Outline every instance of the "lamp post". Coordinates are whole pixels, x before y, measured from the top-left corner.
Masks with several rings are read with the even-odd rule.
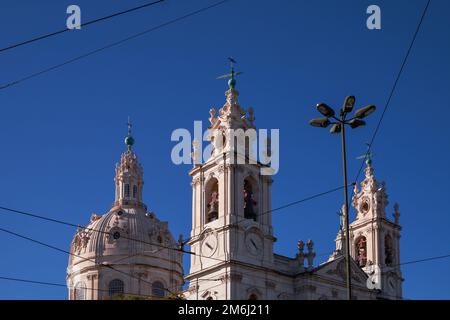
[[[352,111],[355,103],[355,97],[353,96],[346,97],[340,112],[339,118],[335,116],[335,111],[330,107],[324,103],[321,103],[316,106],[317,110],[326,118],[313,119],[309,121],[310,125],[317,127],[325,128],[332,124],[330,131],[333,134],[341,133],[342,153],[343,172],[344,180],[344,209],[345,239],[345,248],[346,254],[345,258],[346,264],[346,277],[347,297],[350,301],[352,297],[351,288],[350,250],[349,228],[348,199],[346,153],[345,126],[347,125],[354,129],[365,125],[367,123],[361,119],[363,119],[375,111],[376,107],[372,105],[367,106],[356,111],[353,117],[347,120],[347,115]]]

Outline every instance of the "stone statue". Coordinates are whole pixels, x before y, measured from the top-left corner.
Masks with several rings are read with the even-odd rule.
[[[210,115],[209,122],[210,120],[211,126],[214,125],[217,120],[215,117],[216,112],[215,108],[211,108],[209,111]]]
[[[366,243],[366,239],[363,237],[362,237],[357,241],[356,245],[357,257],[357,261],[360,267],[362,267],[366,266],[367,260]]]

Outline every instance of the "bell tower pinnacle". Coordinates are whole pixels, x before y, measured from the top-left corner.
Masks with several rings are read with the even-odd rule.
[[[396,297],[401,298],[402,294],[402,276],[400,268],[400,234],[401,228],[399,221],[398,204],[394,205],[394,221],[391,221],[386,215],[385,210],[388,204],[388,197],[386,191],[386,186],[384,182],[379,183],[375,177],[372,160],[372,155],[368,154],[366,158],[365,178],[360,184],[361,190],[358,190],[358,184],[355,185],[354,194],[352,201],[353,206],[356,210],[356,218],[350,225],[350,240],[351,244],[350,251],[352,257],[357,263],[369,276],[374,284],[374,289],[381,289],[381,295],[385,294],[387,299],[391,299]]]

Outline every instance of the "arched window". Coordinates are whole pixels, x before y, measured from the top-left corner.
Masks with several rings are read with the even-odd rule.
[[[360,267],[365,267],[367,263],[367,244],[365,236],[361,236],[356,239],[355,244],[355,250],[356,260],[357,262]]]
[[[386,235],[385,238],[384,244],[385,254],[385,262],[386,266],[392,266],[394,262],[394,256],[393,252],[392,239],[390,235]]]
[[[249,177],[244,180],[244,188],[243,192],[244,198],[244,218],[247,219],[252,219],[257,222],[257,203],[254,198],[255,198],[255,191],[256,191],[254,186],[255,184],[252,178],[250,177]]]
[[[80,282],[75,285],[73,294],[74,300],[85,300],[86,287],[84,283],[82,282]]]
[[[152,285],[152,295],[156,296],[157,297],[164,297],[165,295],[165,288],[163,283],[159,281],[154,281]]]
[[[248,299],[249,300],[258,300],[258,298],[256,294],[252,293],[252,295],[251,293]]]
[[[124,189],[125,187],[124,192],[124,196],[128,198],[130,197],[130,188],[129,184],[125,184]]]
[[[116,295],[123,294],[124,292],[124,284],[122,280],[118,279],[113,279],[109,284],[108,290],[110,298]]]
[[[138,189],[136,185],[133,185],[133,198],[135,198],[136,200],[137,196]]]
[[[206,223],[208,223],[218,219],[219,209],[219,203],[218,184],[218,180],[215,178],[211,178],[207,183],[205,189],[206,212]]]

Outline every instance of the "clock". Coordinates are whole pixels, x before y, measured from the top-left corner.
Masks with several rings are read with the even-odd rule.
[[[263,250],[263,241],[260,235],[256,234],[258,233],[251,232],[246,235],[245,240],[245,244],[247,249],[251,255],[257,256],[261,254]]]
[[[211,234],[206,235],[201,244],[201,253],[203,256],[210,257],[214,254],[217,248],[218,241],[216,235],[212,233],[209,233]]]
[[[361,201],[360,210],[364,215],[369,211],[370,207],[370,203],[368,198],[364,198],[362,202]]]

